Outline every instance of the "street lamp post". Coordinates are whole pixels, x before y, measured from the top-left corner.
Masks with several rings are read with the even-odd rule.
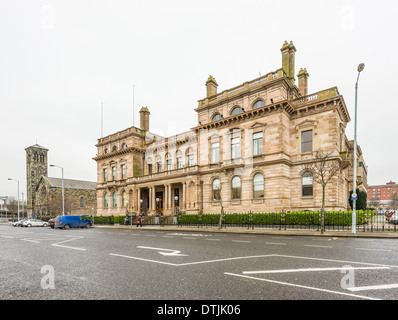
[[[59,166],[51,164],[50,163],[50,167],[56,167],[61,168],[62,174],[62,214],[65,215],[64,198],[64,177],[63,168]]]
[[[175,215],[177,215],[177,205],[178,199],[179,199],[177,195],[174,197],[175,203],[175,211],[174,209]]]
[[[17,185],[18,199],[18,222],[20,219],[20,215],[19,217],[20,210],[19,195],[19,180],[14,179],[10,178],[7,179],[10,180],[17,181]]]
[[[365,66],[364,63],[360,63],[362,64],[359,64],[357,70],[358,70],[358,74],[357,79],[355,86],[355,108],[354,129],[354,151],[353,172],[353,180],[352,207],[353,211],[352,216],[352,233],[355,234],[356,232],[356,204],[357,196],[356,192],[357,164],[357,100],[358,82],[360,74],[364,69]]]

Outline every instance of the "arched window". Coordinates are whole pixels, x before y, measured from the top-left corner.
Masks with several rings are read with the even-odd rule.
[[[127,148],[127,144],[125,143],[122,144],[122,149],[126,149]]]
[[[112,152],[118,151],[117,150],[117,146],[116,145],[112,148]]]
[[[105,193],[104,196],[104,207],[107,208],[108,208],[108,193]]]
[[[313,176],[311,172],[307,171],[303,173],[302,178],[302,196],[313,196]]]
[[[260,173],[258,173],[254,175],[253,180],[253,198],[264,198],[264,178],[262,174]]]
[[[259,101],[255,102],[252,108],[253,109],[255,109],[263,107],[265,104],[266,103],[262,100],[257,100]]]
[[[109,153],[107,152],[109,152],[107,148],[106,147],[104,153],[107,154]]]
[[[127,195],[126,191],[123,191],[122,196],[122,203],[123,207],[126,207],[127,205],[126,200],[127,202]]]
[[[222,119],[222,115],[218,113],[214,115],[212,119],[213,123],[215,121],[221,120]]]
[[[241,197],[241,181],[240,177],[236,176],[232,179],[231,183],[232,199],[233,200],[240,199]]]
[[[231,116],[237,115],[238,114],[243,113],[243,109],[240,107],[235,107],[231,112]]]
[[[113,192],[113,207],[117,207],[117,193],[115,192]]]
[[[221,183],[219,179],[217,178],[213,180],[212,185],[212,199],[213,201],[217,201],[221,199]]]

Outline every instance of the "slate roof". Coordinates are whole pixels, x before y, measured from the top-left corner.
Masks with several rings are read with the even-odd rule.
[[[63,179],[64,181],[64,188],[67,189],[72,189],[91,190],[95,190],[97,186],[96,182],[77,180],[67,179]],[[47,180],[50,186],[50,187],[61,188],[62,188],[62,178],[46,177],[42,177]]]

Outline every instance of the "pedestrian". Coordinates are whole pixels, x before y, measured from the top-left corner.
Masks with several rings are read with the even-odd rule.
[[[142,228],[142,226],[141,215],[140,215],[137,220],[137,224],[136,226],[137,228],[139,224]]]

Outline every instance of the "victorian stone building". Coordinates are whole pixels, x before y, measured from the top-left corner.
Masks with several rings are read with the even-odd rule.
[[[36,144],[25,149],[26,153],[27,195],[27,212],[30,216],[33,212],[40,216],[52,216],[62,214],[62,181],[63,179],[65,213],[78,215],[87,214],[92,214],[93,207],[96,210],[96,182],[56,178],[48,177],[48,149]]]
[[[187,132],[169,137],[160,137],[150,132],[149,120],[150,112],[146,106],[140,110],[140,128],[132,127],[99,139],[96,145],[98,154],[94,159],[97,163],[97,200],[98,214],[109,215],[125,214],[129,211],[151,215],[158,213],[168,215],[178,212],[189,213],[217,213],[223,208],[225,212],[266,212],[304,210],[317,210],[321,207],[322,188],[314,182],[313,172],[307,170],[305,164],[314,161],[314,152],[320,150],[331,152],[329,160],[341,164],[341,169],[328,184],[326,190],[326,210],[348,210],[348,198],[352,185],[353,142],[348,140],[345,131],[350,119],[343,97],[335,86],[315,93],[308,94],[308,83],[309,75],[306,69],[301,68],[295,77],[295,45],[285,42],[281,49],[282,57],[282,67],[265,75],[220,92],[215,78],[211,75],[206,82],[206,97],[198,101],[196,110],[198,125]],[[365,191],[367,170],[362,154],[362,149],[357,147],[358,168],[357,185]]]

